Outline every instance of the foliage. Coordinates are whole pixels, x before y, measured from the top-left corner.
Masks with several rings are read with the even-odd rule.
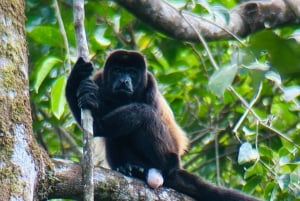
[[[201,44],[178,41],[159,33],[147,25],[142,23],[112,1],[86,1],[86,29],[92,61],[100,69],[109,50],[120,48],[136,49],[142,52],[148,60],[149,68],[156,76],[160,84],[160,88],[170,104],[178,121],[187,132],[191,142],[190,149],[184,157],[184,167],[213,182],[245,191],[268,200],[300,200],[300,123],[299,119],[300,109],[299,99],[300,91],[300,50],[300,45],[297,41],[298,27],[291,26],[274,30],[267,30],[253,34],[242,40],[243,44],[237,41],[216,41],[208,43],[210,53],[219,66],[213,66],[207,52]],[[28,21],[26,25],[30,55],[30,79],[32,114],[34,121],[33,125],[37,140],[52,156],[68,158],[78,161],[81,156],[81,132],[72,117],[64,99],[64,86],[69,70],[68,61],[75,62],[76,56],[71,0],[59,1],[59,7],[66,32],[69,48],[63,43],[64,37],[58,23],[59,14],[50,1],[26,0],[27,6],[26,12]],[[217,16],[227,20],[229,9],[237,5],[234,0],[221,1],[217,0],[205,1],[171,1],[175,6],[187,9],[193,12]]]

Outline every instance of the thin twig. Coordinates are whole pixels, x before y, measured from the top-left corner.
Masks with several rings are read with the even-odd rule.
[[[240,127],[243,122],[247,116],[250,110],[250,109],[247,108],[245,112],[244,112],[242,116],[239,120],[234,127],[232,131],[233,133],[237,138],[240,142],[242,141],[238,138],[237,131]],[[260,83],[258,90],[254,98],[251,102],[249,106],[249,108],[252,108],[259,98],[262,90],[262,83]]]
[[[83,200],[86,201],[94,201],[94,193],[93,170],[93,154],[92,149],[93,127],[93,119],[91,115],[91,111],[86,109],[81,111],[81,117],[83,132],[83,182],[84,190],[83,188],[84,193]],[[73,2],[74,22],[76,37],[77,48],[78,56],[83,58],[85,61],[89,61],[89,55],[87,41],[84,26],[84,0],[74,0]]]
[[[230,90],[236,97],[240,98],[239,99],[245,107],[246,109],[250,109],[249,110],[252,114],[258,121],[261,126],[270,131],[278,135],[287,141],[291,143],[296,147],[299,149],[300,149],[300,146],[294,143],[293,140],[292,140],[279,131],[272,127],[268,125],[260,118],[256,112],[252,109],[244,98],[236,92],[236,90],[231,86],[227,89]]]
[[[67,70],[70,71],[71,69],[70,52],[69,44],[68,41],[67,36],[64,25],[61,15],[59,7],[57,0],[53,0],[55,11],[57,18],[61,35],[62,35],[66,51],[66,65],[65,65]]]
[[[219,151],[219,146],[218,135],[219,133],[215,131],[214,133],[214,137],[215,153],[216,167],[217,181],[217,185],[219,185],[220,187],[221,183],[220,168],[220,161],[219,154],[220,156]]]
[[[68,144],[69,144],[71,148],[78,156],[82,156],[82,152],[79,148],[75,140],[66,130],[61,127],[63,126],[55,126],[48,129],[55,133],[61,134],[64,139],[65,140],[66,140]],[[36,110],[43,116],[43,119],[50,119],[50,115],[48,113],[41,109]]]
[[[215,70],[218,70],[219,68],[213,57],[211,52],[204,38],[200,32],[196,28],[183,14],[181,11],[180,14],[183,18],[192,28],[197,34],[197,35],[199,39],[199,40],[203,46],[208,55],[210,61]]]

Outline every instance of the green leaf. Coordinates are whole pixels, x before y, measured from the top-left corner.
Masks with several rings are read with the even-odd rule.
[[[212,13],[211,8],[211,7],[208,3],[208,2],[204,0],[200,0],[196,3],[195,4],[195,5],[193,9],[193,12],[198,13],[204,14],[205,13],[210,13],[210,14]]]
[[[176,71],[178,72],[174,72],[167,74],[162,74],[158,76],[159,83],[164,84],[175,84],[181,81],[182,81],[182,80],[184,76],[184,72],[180,71]]]
[[[265,74],[264,76],[265,73],[261,70],[251,69],[250,71],[250,68],[248,72],[251,80],[251,85],[250,85],[253,90],[258,90],[259,87],[264,78]]]
[[[270,159],[274,157],[274,155],[273,150],[269,147],[265,145],[262,144],[261,146],[260,144],[259,151],[260,156],[262,156],[266,157]]]
[[[62,115],[63,114],[66,103],[65,95],[64,94],[66,82],[66,78],[65,76],[61,76],[55,81],[51,91],[51,110],[55,116],[56,116],[59,120]]]
[[[63,39],[58,29],[50,26],[38,26],[36,27],[28,33],[28,36],[34,40],[34,41],[43,45],[48,45],[58,47],[64,47]]]
[[[55,65],[63,61],[55,57],[46,57],[46,58],[37,64],[37,69],[35,82],[33,87],[37,94],[40,86],[45,79],[46,77]]]
[[[288,190],[288,187],[290,183],[290,178],[288,174],[284,174],[282,175],[276,176],[277,182],[281,190],[285,191]]]
[[[246,179],[248,179],[254,176],[260,175],[264,175],[265,174],[264,167],[259,163],[255,163],[255,164],[247,169],[246,169],[244,177]]]
[[[294,100],[292,99],[296,99],[297,96],[300,96],[300,86],[292,86],[288,87],[285,87],[284,90],[284,94],[282,96],[283,99],[288,102],[289,101]]]
[[[280,151],[277,151],[279,156],[282,157],[286,157],[291,154],[293,154],[293,149],[292,151],[288,151],[290,150],[285,147],[282,147],[278,150]]]
[[[248,180],[246,184],[243,188],[243,191],[250,193],[251,192],[262,182],[262,176],[253,176],[252,178]]]
[[[276,197],[277,187],[275,183],[274,182],[270,182],[268,183],[267,183],[264,189],[264,197],[270,197],[269,201],[270,200],[275,200],[274,198]]]
[[[280,166],[281,167],[281,171],[279,172],[286,174],[291,174],[292,171],[295,171],[296,168],[300,167],[299,164],[300,166],[300,162],[295,162],[297,163],[287,163]]]
[[[254,63],[252,63],[248,65],[247,65],[242,66],[248,69],[255,70],[265,71],[269,70],[270,66],[266,63],[252,62]]]
[[[265,75],[266,78],[272,81],[277,85],[280,86],[282,82],[281,77],[279,74],[273,71],[268,71]]]
[[[236,74],[238,69],[236,65],[231,65],[233,66],[227,66],[222,68],[217,71],[215,71],[211,77],[210,77],[208,85],[208,89],[212,92],[219,97],[223,95],[225,90],[231,85],[234,78]]]
[[[217,19],[215,20],[223,20],[227,23],[225,24],[229,24],[230,17],[229,10],[225,8],[226,7],[219,5],[215,5],[217,6],[211,6],[213,12],[213,16]]]
[[[293,77],[300,75],[300,43],[298,43],[293,39],[284,39],[277,35],[272,31],[268,30],[266,31],[258,32],[251,37],[250,43],[250,47],[255,50],[257,54],[261,54],[261,52],[267,51],[268,55],[270,56],[270,60],[273,67],[281,74],[285,75],[289,75]]]
[[[108,39],[104,37],[104,34],[106,29],[102,28],[104,27],[99,27],[95,32],[95,34],[93,36],[96,42],[102,46],[106,47],[110,45],[111,45],[111,41]]]
[[[125,9],[121,9],[120,12],[121,16],[120,14],[120,27],[126,26],[135,19],[132,15],[133,14],[131,14],[127,11]]]

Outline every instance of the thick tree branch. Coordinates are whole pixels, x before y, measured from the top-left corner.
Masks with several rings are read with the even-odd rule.
[[[174,201],[178,200],[185,201],[192,201],[192,199],[171,189],[164,188],[160,188],[156,190],[151,189],[143,182],[132,178],[126,177],[121,174],[117,172],[101,168],[95,168],[94,172],[95,196],[95,200],[153,200]],[[49,195],[48,199],[59,198],[64,198],[82,200],[83,195],[82,178],[82,167],[78,164],[65,160],[53,159],[52,161],[54,165],[53,180],[52,192]]]
[[[138,18],[169,36],[182,40],[191,41],[199,41],[198,35],[193,28],[194,27],[201,32],[201,34],[205,39],[210,40],[233,38],[233,34],[239,37],[243,37],[256,31],[266,28],[272,28],[289,24],[299,24],[300,0],[281,0],[259,1],[252,1],[241,4],[232,10],[229,14],[229,22],[223,22],[220,20],[213,22],[206,17],[198,16],[188,12],[178,10],[163,0],[115,0],[116,2],[124,7]]]

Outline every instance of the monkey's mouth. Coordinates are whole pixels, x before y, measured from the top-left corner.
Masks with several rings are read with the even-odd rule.
[[[114,90],[114,94],[120,95],[124,95],[131,96],[133,94],[133,90],[128,89],[128,88],[121,87],[119,88],[118,88]]]

